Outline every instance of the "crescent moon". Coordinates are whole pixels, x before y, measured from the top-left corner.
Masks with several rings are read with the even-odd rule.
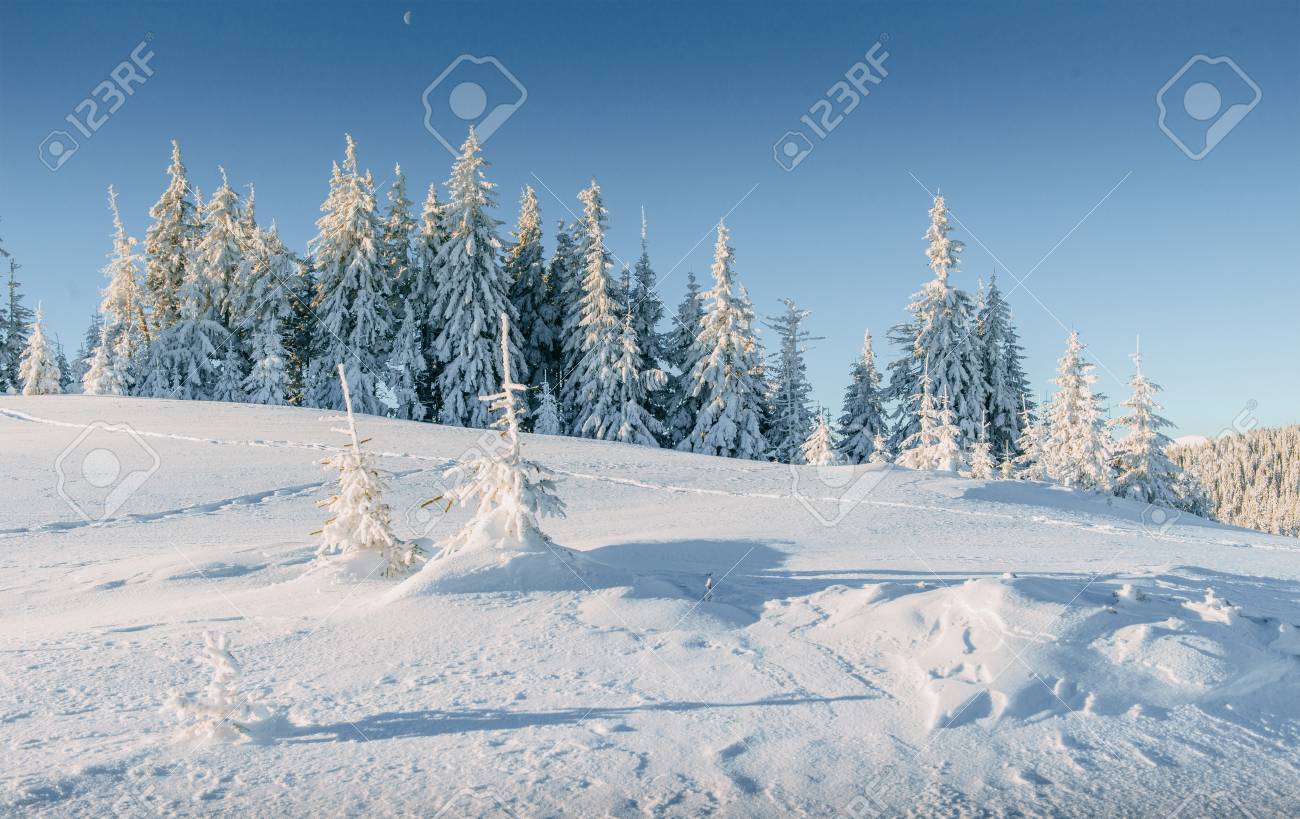
[[[408,10],[404,13],[402,18],[404,23],[409,26],[411,24],[412,12]]]

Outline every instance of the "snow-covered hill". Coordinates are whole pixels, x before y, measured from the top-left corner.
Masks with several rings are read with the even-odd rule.
[[[0,814],[432,815],[766,815],[1295,815],[1300,807],[1300,543],[1035,484],[973,481],[900,469],[795,469],[563,438],[527,436],[525,452],[558,472],[569,517],[545,524],[557,543],[580,553],[581,572],[497,573],[433,585],[312,571],[312,531],[321,524],[322,452],[337,441],[318,411],[129,399],[0,396],[0,679]],[[257,742],[198,746],[177,741],[174,722],[158,710],[170,689],[198,691],[208,680],[198,662],[205,630],[229,634],[247,686],[287,716]],[[418,505],[439,492],[439,469],[473,445],[480,432],[363,417],[363,429],[390,475],[391,501],[402,534],[437,539],[464,518],[458,511],[443,519]],[[700,600],[709,572],[717,584],[711,600]]]

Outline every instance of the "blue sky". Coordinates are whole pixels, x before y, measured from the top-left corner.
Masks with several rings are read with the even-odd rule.
[[[996,271],[1005,291],[1033,271],[1011,295],[1036,390],[1046,390],[1068,329],[1078,329],[1100,367],[1100,388],[1122,401],[1136,335],[1179,434],[1215,434],[1253,402],[1261,424],[1300,422],[1300,285],[1289,249],[1300,232],[1300,5],[1288,3],[959,3],[356,3],[62,3],[5,1],[0,7],[0,237],[19,261],[27,297],[43,301],[51,327],[74,349],[97,298],[111,227],[104,190],[115,184],[129,232],[143,238],[149,208],[164,187],[170,138],[179,139],[195,185],[209,192],[222,164],[236,184],[256,183],[259,218],[276,220],[290,245],[305,248],[346,130],[359,142],[361,161],[383,181],[400,160],[415,190],[447,177],[451,156],[424,128],[423,90],[461,54],[496,57],[527,88],[527,99],[485,143],[504,221],[513,221],[522,185],[537,186],[550,242],[555,219],[579,209],[575,194],[594,174],[611,210],[611,247],[622,259],[635,259],[640,206],[649,216],[652,257],[670,310],[681,297],[687,268],[707,278],[714,223],[727,213],[739,272],[761,314],[775,314],[785,296],[812,310],[810,372],[817,398],[835,411],[864,327],[872,328],[882,360],[894,357],[883,336],[929,273],[923,253],[930,190],[942,186],[968,248],[956,283],[967,288]],[[1197,54],[1231,57],[1263,97],[1203,159],[1192,161],[1157,125],[1156,92]],[[53,173],[36,150],[53,128],[74,131],[64,118],[147,36],[153,74]],[[886,78],[822,140],[800,121],[878,40],[888,53]],[[1254,95],[1222,64],[1195,63],[1174,86],[1170,127],[1190,143],[1211,124],[1187,117],[1183,100],[1205,101],[1205,82],[1220,92],[1222,112]],[[774,143],[792,128],[804,130],[814,148],[791,172],[774,162]]]

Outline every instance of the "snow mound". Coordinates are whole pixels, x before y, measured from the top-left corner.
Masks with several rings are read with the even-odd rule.
[[[385,602],[436,594],[516,592],[586,591],[598,586],[609,586],[621,579],[615,570],[604,566],[579,553],[559,546],[534,533],[522,543],[505,545],[499,539],[477,536],[459,550],[434,556],[415,574],[402,582],[385,596]]]
[[[912,716],[926,730],[953,728],[972,723],[1034,722],[1051,716],[1160,714],[1183,707],[1232,712],[1234,720],[1287,711],[1278,693],[1300,682],[1300,669],[1294,659],[1300,643],[1295,625],[1230,604],[1211,588],[1196,588],[1199,578],[1171,575],[1101,580],[1003,575],[951,584],[878,584],[856,589],[835,586],[808,598],[821,619],[808,636],[844,655],[858,655],[863,665],[882,662],[916,691]]]

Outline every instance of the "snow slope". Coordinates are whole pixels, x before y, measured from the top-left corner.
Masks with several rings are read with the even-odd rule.
[[[337,438],[314,410],[74,396],[0,397],[0,760],[0,815],[306,814],[580,815],[1296,815],[1300,805],[1300,542],[1181,517],[1165,519],[1138,505],[1021,482],[981,482],[899,469],[791,468],[562,438],[527,435],[525,454],[557,470],[569,516],[546,525],[580,572],[452,565],[432,583],[312,571],[312,537],[328,476],[317,461]],[[256,742],[198,745],[177,739],[175,723],[158,709],[171,689],[198,691],[208,680],[199,662],[205,629],[230,635],[243,682],[285,717]],[[418,503],[438,493],[438,471],[481,432],[362,417],[390,480],[393,514],[405,536],[438,539],[465,517],[429,515]],[[120,486],[109,519],[92,527],[64,498],[91,514]],[[717,584],[712,600],[700,600],[708,572]]]

